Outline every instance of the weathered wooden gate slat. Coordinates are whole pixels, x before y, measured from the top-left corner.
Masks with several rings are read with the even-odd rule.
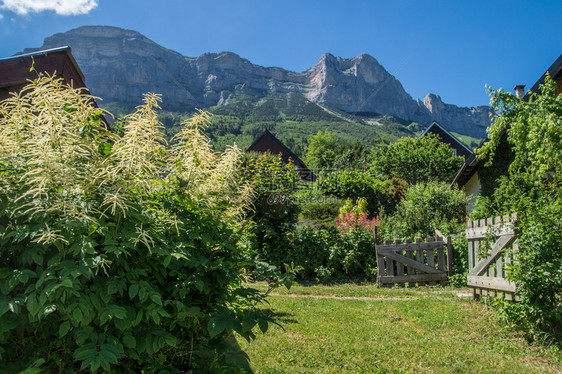
[[[402,243],[399,239],[394,242],[386,241],[384,245],[376,245],[378,271],[379,272],[378,281],[379,285],[388,285],[398,283],[418,283],[427,282],[434,283],[436,282],[445,283],[447,279],[446,262],[443,241],[440,237],[435,238],[429,238],[424,242],[418,238],[414,244],[410,238]],[[437,257],[437,267],[435,265]]]
[[[495,290],[499,291],[514,292],[516,291],[516,284],[506,279],[496,277],[474,276],[468,275],[468,282],[470,286]]]
[[[505,279],[506,273],[506,268],[512,261],[510,256],[506,249],[511,246],[516,251],[517,245],[514,228],[517,215],[514,214],[474,221],[469,221],[467,224],[466,236],[468,240],[469,273],[467,277],[467,284],[474,289],[474,297],[490,294],[497,295],[497,291],[502,292],[507,299],[515,299],[514,294],[517,288],[515,283]],[[492,236],[496,236],[496,240],[489,253],[482,259],[478,259],[483,240]]]
[[[506,248],[514,239],[514,234],[509,234],[500,237],[495,243],[490,253],[487,258],[481,260],[469,271],[469,275],[478,276],[483,274],[493,262],[497,260],[502,250]],[[501,261],[501,257],[499,260]]]

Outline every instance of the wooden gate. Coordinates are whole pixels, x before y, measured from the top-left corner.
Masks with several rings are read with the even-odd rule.
[[[475,298],[488,295],[493,296],[503,293],[507,300],[513,300],[516,289],[515,283],[505,279],[507,266],[511,263],[512,259],[506,249],[510,248],[517,249],[517,243],[515,239],[514,226],[517,216],[516,214],[496,217],[475,221],[469,221],[467,225],[466,236],[468,243],[469,273],[467,279],[467,285],[473,288]],[[484,240],[491,244],[491,249],[486,253],[481,253],[484,249]]]
[[[447,256],[450,260],[452,250],[449,239],[446,250],[442,238],[439,237],[435,238],[427,238],[425,242],[421,239],[416,239],[415,243],[410,239],[403,241],[397,240],[393,243],[387,240],[384,245],[375,245],[376,250],[378,270],[378,282],[379,286],[386,286],[403,283],[414,284],[434,284],[438,283],[445,284],[447,280],[447,271],[445,253],[447,250]]]

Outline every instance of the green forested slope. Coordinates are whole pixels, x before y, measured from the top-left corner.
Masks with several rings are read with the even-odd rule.
[[[399,119],[391,116],[372,113],[358,113],[352,114],[318,105],[306,99],[304,95],[298,93],[274,94],[260,100],[254,97],[241,95],[230,99],[225,105],[211,107],[205,109],[214,114],[206,131],[211,138],[216,149],[221,150],[227,146],[235,143],[244,150],[267,129],[273,133],[300,157],[304,156],[308,138],[320,131],[331,131],[342,143],[351,144],[359,141],[369,147],[381,142],[391,143],[404,136],[415,136],[423,130],[424,126]],[[170,136],[177,132],[181,122],[190,113],[162,112],[161,118]]]

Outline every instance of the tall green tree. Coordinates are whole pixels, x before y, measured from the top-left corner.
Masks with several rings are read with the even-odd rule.
[[[370,169],[371,173],[378,177],[389,178],[399,178],[413,185],[419,183],[433,181],[451,182],[454,177],[460,168],[464,161],[462,157],[455,155],[453,149],[447,144],[441,142],[437,136],[431,134],[420,138],[414,138],[404,137],[400,139],[395,143],[388,145],[384,145],[374,148],[372,152],[372,160],[370,164]]]
[[[338,140],[333,133],[329,132],[318,131],[317,135],[312,135],[309,140],[305,161],[308,167],[316,169],[331,168],[333,165],[334,161],[338,155],[341,147]]]

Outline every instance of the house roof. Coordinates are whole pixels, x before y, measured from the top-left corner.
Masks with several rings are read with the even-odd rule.
[[[247,152],[269,152],[273,154],[281,154],[284,162],[288,162],[291,158],[297,167],[302,178],[306,180],[314,179],[311,171],[307,167],[303,161],[268,130],[266,130],[261,136],[257,138],[251,146],[247,150]]]
[[[444,143],[450,144],[452,148],[456,150],[458,155],[461,155],[467,157],[473,155],[473,151],[468,147],[461,141],[456,137],[440,125],[434,120],[429,127],[422,133],[420,137],[422,137],[429,133],[435,134],[439,136]]]
[[[71,84],[75,88],[85,88],[85,77],[71,53],[71,48],[68,46],[61,47],[22,54],[0,59],[0,88],[13,87],[28,83],[28,80],[37,78],[37,72],[55,73],[63,77],[67,83]],[[31,70],[32,66],[36,72]]]
[[[544,85],[547,72],[554,81],[558,81],[562,80],[562,53],[555,61],[539,79],[532,87],[523,98],[525,100],[529,100],[531,92],[536,93],[540,93],[540,85]]]

